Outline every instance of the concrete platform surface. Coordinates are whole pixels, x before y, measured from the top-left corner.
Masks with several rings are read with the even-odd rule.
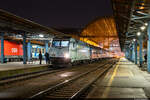
[[[32,63],[27,62],[27,64],[23,64],[23,62],[9,62],[2,64],[0,64],[0,71],[12,70],[16,69],[20,69],[32,67],[36,67],[46,65],[45,60],[43,60],[41,65],[40,66],[39,61],[35,61]]]
[[[42,63],[40,66],[39,61],[35,61],[37,62],[31,63],[23,64],[23,62],[7,62],[9,63],[0,64],[0,80],[6,79],[6,78],[18,75],[30,73],[35,72],[46,70],[47,70],[50,65],[48,65],[44,62],[46,61],[42,61]]]
[[[93,90],[88,96],[88,98],[145,98],[144,100],[147,98],[150,98],[150,74],[148,72],[144,71],[141,70],[138,66],[124,58],[121,58],[117,64],[107,73],[103,79],[97,82]]]

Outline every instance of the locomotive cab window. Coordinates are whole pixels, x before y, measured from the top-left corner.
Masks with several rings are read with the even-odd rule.
[[[69,41],[61,41],[61,47],[65,47],[69,46]]]
[[[60,41],[53,41],[52,44],[53,47],[59,47],[60,45]]]

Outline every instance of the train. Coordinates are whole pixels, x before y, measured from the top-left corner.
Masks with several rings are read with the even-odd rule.
[[[20,61],[22,60],[23,52],[22,45],[19,41],[18,43],[14,41],[12,41],[4,40],[4,55],[5,57],[4,62]],[[1,55],[1,51],[0,49],[0,53]],[[1,49],[1,44],[0,47]]]
[[[14,41],[8,40],[4,40],[4,55],[5,57],[4,62],[14,62],[23,61],[23,46],[21,42]],[[33,60],[34,59],[38,59],[39,54],[39,50],[40,52],[41,50],[43,57],[45,53],[45,47],[40,45],[34,44],[32,44],[32,51],[31,52]],[[0,48],[0,52],[1,54],[1,50]],[[1,44],[0,47],[1,49]]]
[[[34,44],[32,44],[32,52],[31,50],[32,54],[32,58],[37,59],[39,59],[39,52],[41,51],[43,58],[44,56],[44,55],[46,51],[45,52],[45,47],[40,45]]]
[[[76,39],[69,37],[54,37],[49,52],[51,64],[56,66],[63,67],[67,65],[71,65],[83,63],[88,63],[99,60],[103,58],[105,58],[109,57],[109,55],[107,51],[101,48],[92,46],[86,43]]]
[[[50,47],[49,48],[48,52],[50,57],[50,61],[52,65],[57,66],[61,66],[63,67],[67,65],[74,65],[84,63],[89,63],[97,61],[104,58],[110,57],[109,52],[101,48],[97,47],[95,47],[79,40],[69,37],[58,37],[60,38],[54,37]],[[5,62],[12,62],[23,61],[23,46],[21,42],[6,40],[4,40],[4,50]],[[40,50],[43,56],[43,60],[44,58],[44,54],[46,53],[45,48],[45,46],[43,46],[36,44],[32,44],[32,52],[31,50],[32,59],[38,59]]]

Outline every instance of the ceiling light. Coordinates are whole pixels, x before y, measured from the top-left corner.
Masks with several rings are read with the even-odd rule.
[[[136,40],[137,39],[133,39],[134,43]]]
[[[137,36],[140,36],[141,34],[141,32],[139,32],[138,31]]]
[[[141,29],[142,30],[143,30],[147,27],[143,26],[139,28]]]
[[[41,37],[41,38],[45,36],[42,34],[40,34],[39,37]]]
[[[147,23],[143,24],[146,26],[149,24]]]

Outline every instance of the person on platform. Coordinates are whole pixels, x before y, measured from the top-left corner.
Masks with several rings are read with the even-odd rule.
[[[45,55],[46,64],[49,64],[49,53],[46,52]]]
[[[144,55],[145,63],[147,62],[147,54]]]
[[[42,55],[40,50],[39,55],[40,64],[42,64]]]

